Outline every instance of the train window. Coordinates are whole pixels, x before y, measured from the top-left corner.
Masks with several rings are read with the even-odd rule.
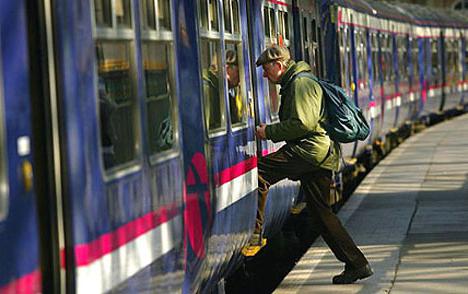
[[[208,17],[209,15],[210,30],[215,31],[219,31],[218,12],[218,1],[216,0],[208,0],[209,4]]]
[[[275,22],[275,10],[271,8],[269,8],[270,27],[270,38],[277,38],[277,28]]]
[[[96,25],[102,27],[112,27],[112,18],[111,1],[109,0],[94,0],[94,9],[95,15]]]
[[[407,37],[402,35],[398,35],[396,38],[398,55],[398,66],[399,80],[402,81],[406,81],[408,77],[408,63],[407,42]]]
[[[205,118],[207,126],[210,131],[222,129],[225,125],[225,117],[224,112],[225,106],[223,97],[224,97],[223,69],[220,67],[221,61],[220,42],[217,40],[202,39],[200,43],[201,59],[202,70],[203,88],[205,111]]]
[[[157,22],[155,27],[148,28],[143,25],[142,40],[142,62],[144,71],[146,112],[147,132],[146,136],[148,140],[149,147],[151,154],[172,150],[177,146],[175,138],[177,137],[177,122],[175,113],[176,109],[176,97],[174,91],[173,49],[172,34],[167,31],[171,29],[170,5],[168,0],[159,0],[156,5],[142,5],[142,15],[151,13],[145,10],[149,8],[157,7],[155,18]],[[155,0],[146,0],[146,1],[155,3]]]
[[[2,71],[0,70],[0,221],[2,221],[6,218],[8,214],[9,200],[8,172],[8,163],[6,137],[6,129],[5,122],[6,120],[4,108],[3,85],[3,80]],[[0,63],[0,67],[1,69],[1,61]]]
[[[439,81],[438,82],[439,76],[439,57],[438,44],[438,40],[436,39],[431,39],[432,62],[432,69],[431,73],[432,79],[432,85],[437,85]]]
[[[312,40],[313,42],[317,42],[318,41],[317,38],[317,28],[316,21],[317,20],[313,19],[311,25],[311,30]]]
[[[243,124],[246,120],[246,96],[245,73],[242,51],[242,39],[239,33],[239,28],[236,31],[235,26],[239,27],[240,21],[238,5],[238,1],[224,0],[224,6],[229,8],[228,12],[228,16],[225,20],[229,19],[234,23],[234,34],[229,31],[225,31],[224,37],[225,39],[225,57],[224,75],[227,88],[225,89],[229,103],[229,113],[232,125]]]
[[[233,0],[231,3],[232,7],[233,23],[234,29],[234,33],[240,34],[240,17],[239,8],[239,4],[237,0]]]
[[[264,11],[263,15],[264,19],[264,27],[265,37],[270,38],[270,24],[269,13],[269,9],[266,7],[265,6],[263,11]]]
[[[169,0],[158,0],[158,8],[157,12],[158,16],[159,28],[161,30],[171,30],[171,20],[170,5]]]
[[[131,26],[131,18],[130,11],[131,13],[130,4],[130,0],[115,0],[115,10],[117,26],[122,27],[130,28]]]
[[[361,88],[366,86],[367,76],[367,59],[366,38],[362,31],[357,31],[356,34],[356,45],[357,53],[358,61],[357,59],[358,65],[358,73],[359,87],[362,87]]]
[[[98,68],[99,83],[98,87],[99,91],[99,102],[102,152],[103,154],[105,168],[108,169],[134,160],[136,156],[138,143],[137,136],[137,121],[135,113],[136,101],[134,94],[131,75],[130,62],[130,42],[123,41],[96,40],[96,49]]]
[[[411,53],[412,57],[411,61],[412,65],[412,71],[413,69],[412,76],[412,85],[413,85],[417,86],[419,82],[419,71],[418,52],[419,52],[418,41],[417,39],[412,39],[411,42],[411,48],[412,52]]]
[[[305,61],[310,64],[310,50],[309,39],[308,26],[307,28],[308,21],[307,17],[303,17],[303,21],[302,25],[303,31],[303,37],[304,55],[304,61]]]
[[[143,18],[142,16],[143,22],[143,29],[156,29],[156,25],[155,10],[154,0],[142,0],[142,12]]]
[[[174,111],[173,75],[171,64],[173,63],[172,52],[172,43],[150,41],[142,44],[142,51],[144,71],[146,94],[147,124],[147,135],[151,153],[156,153],[174,148],[174,134],[176,123]]]
[[[229,104],[231,122],[233,125],[243,123],[246,119],[246,103],[245,76],[244,72],[243,59],[240,53],[242,49],[242,43],[229,43],[226,43],[225,56],[226,54],[226,69],[227,89]]]
[[[223,1],[224,19],[224,28],[226,32],[231,33],[233,32],[232,29],[231,9],[231,8],[229,4],[230,1],[229,0],[225,0]]]
[[[206,30],[209,30],[208,23],[208,9],[207,2],[205,1],[199,1],[200,7],[199,5],[200,17],[201,27]]]
[[[285,40],[289,40],[289,28],[288,17],[288,13],[283,11],[279,11],[279,31]]]

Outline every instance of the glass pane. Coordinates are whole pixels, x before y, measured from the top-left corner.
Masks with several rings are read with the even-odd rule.
[[[277,36],[276,30],[275,17],[275,13],[274,9],[270,8],[269,9],[270,27],[270,37],[272,38],[276,38]]]
[[[286,40],[289,40],[289,25],[288,14],[287,12],[283,12],[283,25],[284,23],[283,30],[284,28],[283,34]]]
[[[270,36],[270,30],[271,32],[270,25],[269,12],[268,8],[265,7],[264,10],[264,16],[263,14],[264,20],[264,25],[265,35],[268,39]]]
[[[131,13],[130,0],[115,0],[115,11],[117,23],[117,26],[130,28],[131,26]]]
[[[146,29],[155,30],[156,28],[155,11],[154,0],[143,0],[142,7],[143,21],[143,25],[144,29]]]
[[[232,33],[232,29],[231,14],[229,2],[230,2],[229,0],[225,0],[223,1],[224,15],[224,27],[226,32]]]
[[[111,5],[110,0],[94,0],[95,19],[96,25],[96,26],[101,27],[112,27],[112,22]]]
[[[305,16],[303,19],[303,40],[306,45],[308,41],[308,39],[309,35],[308,37],[307,23],[307,19]]]
[[[102,150],[104,161],[104,165],[106,169],[128,162],[134,159],[136,155],[137,140],[136,135],[135,99],[133,96],[133,92],[130,72],[129,51],[130,44],[127,42],[97,41],[96,46],[98,75],[99,105]]]
[[[314,18],[312,21],[311,28],[312,40],[313,42],[317,42],[318,41],[317,38],[317,28],[316,21]]]
[[[158,0],[158,13],[159,29],[162,30],[171,30],[171,20],[170,5],[169,0]]]
[[[155,153],[170,149],[174,146],[175,119],[173,109],[173,104],[172,77],[171,58],[172,46],[170,43],[147,42],[142,44],[142,50],[144,71],[146,94],[147,122],[147,135],[151,153]]]
[[[217,0],[209,0],[209,8],[210,26],[211,26],[210,29],[214,31],[219,31],[218,12],[218,5]]]
[[[239,5],[237,0],[233,0],[232,3],[232,15],[234,27],[234,33],[239,34],[240,32],[240,20],[239,9]]]
[[[231,122],[232,124],[236,124],[244,121],[245,113],[245,86],[244,79],[242,79],[244,69],[242,60],[239,51],[242,47],[242,44],[226,43],[226,76],[228,88],[227,90],[228,94]]]
[[[201,0],[200,2],[199,0],[200,17],[201,27],[206,30],[208,30],[208,9],[206,0]]]
[[[224,125],[225,118],[224,111],[225,108],[224,103],[224,88],[222,74],[222,69],[218,66],[221,64],[220,57],[220,44],[218,40],[208,40],[202,39],[200,47],[201,51],[202,78],[203,80],[203,89],[205,109],[205,119],[209,130],[214,130],[222,128]]]
[[[279,16],[278,20],[279,28],[279,34],[283,36],[283,38],[284,38],[288,39],[285,37],[284,30],[284,23],[283,12],[281,11],[279,11]]]

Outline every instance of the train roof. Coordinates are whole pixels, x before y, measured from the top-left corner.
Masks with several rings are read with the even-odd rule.
[[[330,2],[338,4],[340,6],[350,8],[356,11],[373,15],[374,11],[371,5],[365,1],[361,0],[333,0]]]
[[[396,5],[391,3],[380,1],[372,1],[367,1],[375,11],[375,16],[377,17],[391,19],[397,21],[405,22],[410,23],[414,22],[414,18],[412,14],[408,13],[407,11]]]
[[[398,5],[403,9],[412,15],[413,15],[415,24],[423,26],[451,27],[468,27],[467,17],[453,10],[445,9],[441,8],[437,9],[419,5],[415,4],[405,3],[399,3]]]

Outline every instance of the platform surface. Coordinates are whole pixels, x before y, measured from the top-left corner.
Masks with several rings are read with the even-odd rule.
[[[372,277],[350,285],[332,285],[331,278],[343,270],[343,266],[333,255],[321,238],[316,241],[282,282],[274,293],[432,293],[468,293],[468,113],[434,126],[412,136],[394,150],[370,172],[338,214],[353,238],[369,260],[375,273]]]

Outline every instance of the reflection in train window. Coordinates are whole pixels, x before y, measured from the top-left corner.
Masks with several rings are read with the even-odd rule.
[[[130,42],[124,41],[108,41],[98,40],[96,43],[97,66],[99,78],[98,83],[101,136],[101,142],[105,168],[108,169],[128,162],[134,160],[136,156],[137,140],[136,131],[137,127],[135,111],[135,99],[132,85],[130,69]]]
[[[221,62],[221,47],[218,18],[218,5],[216,0],[199,0],[199,9],[201,15],[208,14],[208,23],[210,25],[206,28],[202,27],[200,31],[200,60],[203,86],[204,112],[205,121],[207,128],[210,132],[216,132],[225,129],[226,124],[224,96],[224,81],[223,76],[224,69]]]
[[[271,37],[270,34],[271,29],[270,28],[269,9],[266,7],[264,7],[263,11],[264,11],[263,15],[264,19],[264,27],[265,37],[269,38]]]
[[[158,0],[158,7],[157,14],[158,16],[159,30],[171,30],[171,22],[170,5],[169,0]]]
[[[159,0],[155,6],[155,0],[145,0],[146,3],[152,2],[152,4],[142,6],[142,15],[155,14],[155,25],[150,27],[143,25],[142,40],[142,62],[144,71],[146,106],[147,137],[150,151],[153,154],[173,149],[176,147],[177,123],[175,112],[174,74],[173,69],[173,46],[171,29],[170,5],[168,0]],[[158,9],[154,11],[146,11],[149,7],[151,10],[154,6]]]
[[[201,28],[205,30],[209,30],[208,23],[208,9],[207,2],[204,0],[200,1],[199,2],[199,10],[200,18],[199,16]]]
[[[269,10],[270,28],[270,38],[277,38],[277,29],[275,17],[275,10],[272,8],[267,9]]]
[[[220,66],[221,63],[220,44],[219,40],[211,40],[202,38],[200,42],[201,63],[202,67],[203,90],[205,113],[205,118],[209,131],[222,129],[225,125],[224,105],[224,85],[222,76],[223,70]]]
[[[307,27],[308,29],[308,19],[307,17],[303,17],[302,21],[303,21],[302,25],[303,31],[303,37],[304,55],[304,61],[310,64],[311,60],[310,55],[309,33]]]
[[[412,62],[411,60],[412,66],[412,71],[413,69],[412,76],[412,80],[411,78],[412,85],[417,87],[419,82],[419,71],[418,52],[419,54],[418,40],[416,39],[411,39],[411,47],[412,53],[411,51],[412,58]]]
[[[131,5],[130,0],[115,0],[115,9],[114,9],[116,16],[117,26],[121,27],[130,28],[131,26],[131,17],[130,12],[131,14],[130,3]]]
[[[209,10],[208,17],[209,15],[210,25],[210,30],[219,32],[218,12],[218,1],[216,0],[208,0]]]
[[[366,87],[367,85],[367,42],[366,35],[361,31],[357,31],[356,34],[356,47],[358,58],[358,79],[360,82],[359,86],[362,87]]]
[[[151,29],[155,30],[156,29],[156,25],[155,10],[154,0],[142,0],[142,17],[143,29]]]
[[[174,135],[176,123],[175,119],[173,98],[172,71],[172,43],[160,43],[152,41],[143,43],[142,48],[146,95],[147,123],[147,135],[151,153],[155,153],[171,149],[174,145]]]
[[[408,78],[408,68],[409,64],[408,61],[407,44],[408,36],[399,35],[396,37],[398,56],[398,64],[399,80],[402,82],[406,82]]]
[[[227,87],[226,91],[229,105],[229,113],[232,125],[241,124],[246,122],[246,96],[245,71],[242,50],[242,38],[239,33],[239,29],[235,30],[233,35],[228,31],[224,31],[225,45],[224,51],[225,57],[225,78]],[[238,5],[238,1],[224,0],[223,3],[225,6],[225,13],[226,11],[226,7],[230,8],[227,12],[228,14],[225,20],[233,20],[231,21],[239,26],[240,22],[240,18]]]
[[[232,15],[238,17],[233,17],[233,19],[234,33],[239,34],[240,32],[240,28],[239,5],[238,0],[232,0],[231,4],[232,8]]]
[[[242,43],[231,43],[226,43],[225,57],[226,59],[226,76],[228,89],[227,89],[229,104],[231,123],[234,125],[246,121],[246,103],[245,76],[242,56],[240,53],[242,49]]]
[[[96,23],[97,26],[102,27],[112,27],[112,15],[111,4],[111,0],[94,0],[94,8]]]
[[[224,26],[225,32],[231,33],[233,32],[232,29],[231,10],[231,6],[229,4],[230,1],[229,0],[225,0],[223,1],[224,19]]]
[[[432,69],[431,74],[432,77],[431,81],[432,81],[431,85],[438,85],[439,83],[439,50],[438,46],[439,44],[437,39],[431,39],[432,62],[432,66],[431,64]]]

